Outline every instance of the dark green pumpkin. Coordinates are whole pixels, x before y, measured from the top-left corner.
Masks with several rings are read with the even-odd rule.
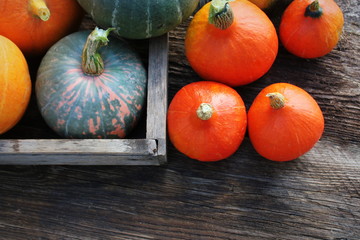
[[[77,0],[87,13],[89,13],[95,22],[99,25],[105,28],[110,27],[116,28],[115,32],[120,36],[133,39],[143,39],[161,35],[173,29],[192,14],[196,8],[200,0]]]
[[[63,137],[68,138],[124,138],[133,128],[139,119],[144,105],[146,92],[146,72],[140,58],[125,42],[118,39],[109,37],[109,43],[106,36],[102,36],[103,43],[101,48],[96,48],[103,61],[103,66],[97,62],[87,67],[95,69],[93,72],[86,70],[83,65],[83,48],[91,31],[82,31],[70,35],[57,42],[45,55],[40,65],[37,76],[35,89],[38,105],[41,113],[47,124],[56,132]],[[94,60],[97,55],[88,58]]]

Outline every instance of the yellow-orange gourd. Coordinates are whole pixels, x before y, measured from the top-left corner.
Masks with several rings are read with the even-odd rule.
[[[31,91],[31,82],[27,63],[20,49],[10,40],[0,35],[0,107],[0,134],[4,133],[16,125],[23,115],[29,103]]]

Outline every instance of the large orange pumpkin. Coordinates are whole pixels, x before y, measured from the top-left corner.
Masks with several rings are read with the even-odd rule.
[[[324,120],[322,112],[316,101],[304,90],[291,84],[285,83],[275,83],[263,89],[255,99],[248,112],[248,130],[250,139],[256,151],[265,158],[275,161],[287,161],[295,159],[304,154],[311,149],[320,138],[324,129]]]
[[[237,0],[233,1],[219,0],[214,0],[205,5],[196,13],[187,30],[185,42],[185,47],[186,55],[192,67],[203,79],[221,82],[231,86],[238,86],[250,83],[256,80],[265,74],[271,67],[277,55],[278,49],[278,40],[276,31],[272,23],[264,12],[252,3],[246,0]]]
[[[344,18],[341,10],[337,4],[332,0],[294,0],[286,9],[282,17],[279,29],[280,39],[285,48],[291,53],[299,57],[306,58],[314,58],[321,57],[329,53],[337,44],[340,38],[344,22]]]
[[[76,30],[79,26],[83,16],[83,11],[79,4],[74,0],[2,0],[0,2],[0,34],[8,38],[12,41],[22,50],[25,55],[40,55],[45,53],[47,49],[60,39],[71,32]]]
[[[242,99],[238,93],[232,88],[226,85],[220,83],[209,81],[201,81],[188,84],[176,93],[169,106],[167,120],[169,137],[174,146],[182,153],[191,158],[201,161],[218,161],[226,158],[233,154],[239,147],[243,140],[246,129],[246,110]]]
[[[0,134],[4,133],[16,125],[23,115],[29,102],[31,91],[31,82],[27,63],[22,53],[14,43],[8,39],[0,35],[0,111]]]

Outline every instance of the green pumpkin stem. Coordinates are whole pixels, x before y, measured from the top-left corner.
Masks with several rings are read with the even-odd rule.
[[[43,21],[45,21],[49,20],[50,16],[50,11],[47,6],[44,0],[29,0],[28,4],[29,10],[34,16],[38,17]]]
[[[101,56],[98,52],[99,48],[108,44],[108,36],[111,31],[115,29],[113,28],[108,28],[107,30],[99,29],[97,26],[90,34],[88,37],[83,49],[82,56],[82,69],[85,74],[92,75],[101,75],[104,71],[104,63]]]
[[[280,109],[284,107],[285,105],[285,98],[281,93],[277,92],[272,92],[274,93],[269,93],[265,96],[270,98],[270,106],[275,109]]]
[[[320,5],[318,0],[314,0],[311,4],[308,5],[305,11],[305,16],[314,18],[318,18],[322,15],[323,11]]]
[[[231,26],[234,20],[234,15],[229,3],[230,2],[234,0],[213,0],[211,3],[209,13],[209,23],[214,25],[218,28],[224,30]]]
[[[199,119],[204,120],[208,120],[212,117],[213,111],[213,107],[208,103],[201,103],[196,112],[197,115]]]

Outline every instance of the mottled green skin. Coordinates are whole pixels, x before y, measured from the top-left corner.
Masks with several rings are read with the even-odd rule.
[[[109,44],[101,48],[99,52],[103,58],[105,69],[100,76],[91,76],[84,73],[81,68],[82,50],[90,31],[85,31],[72,34],[64,38],[54,45],[43,58],[38,71],[35,88],[38,105],[41,113],[47,124],[56,132],[63,137],[68,138],[124,138],[133,128],[140,117],[145,101],[147,76],[145,69],[136,53],[124,42],[118,39],[109,37]]]
[[[200,0],[77,0],[87,13],[89,13],[95,22],[104,28],[111,27],[115,27],[118,35],[126,38],[137,39],[142,39],[159,36],[173,29],[192,14],[196,8]]]

